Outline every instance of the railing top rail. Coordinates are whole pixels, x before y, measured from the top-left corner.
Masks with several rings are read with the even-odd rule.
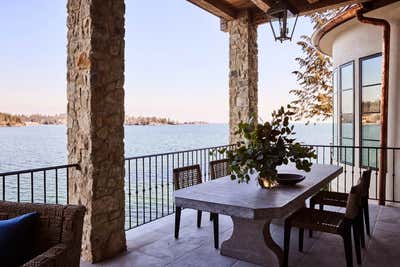
[[[396,150],[400,150],[400,147],[390,147],[372,146],[358,146],[348,145],[350,146],[342,145],[327,145],[309,144],[302,144],[303,146],[314,147],[320,147],[339,148],[343,148],[360,149],[379,149]]]
[[[227,145],[222,145],[210,147],[206,147],[169,152],[144,155],[142,155],[131,157],[126,157],[125,160],[133,160],[147,158],[157,157],[169,155],[174,155],[184,153],[188,153],[197,151],[210,150],[229,147],[235,146],[233,144]],[[75,168],[79,168],[79,164],[69,164],[65,165],[62,165],[47,167],[38,168],[7,172],[0,173],[0,177],[3,176],[10,176],[14,175],[45,171],[63,169],[75,167]],[[365,149],[377,149],[396,150],[400,150],[400,147],[383,147],[377,146],[379,147],[367,146],[356,146],[334,145],[308,144],[301,144],[304,146],[326,148],[334,148]]]
[[[231,146],[235,146],[233,145],[221,145],[219,146],[207,147],[192,149],[177,151],[161,153],[152,154],[135,156],[133,157],[126,157],[125,160],[133,160],[143,158],[156,157],[169,155],[174,154],[185,153],[197,151],[202,150],[206,150],[222,148]]]
[[[29,169],[17,171],[8,172],[0,173],[0,177],[3,176],[10,176],[14,175],[30,173],[46,171],[63,169],[70,168],[74,168],[72,167],[78,168],[79,166],[79,164],[69,164],[65,165],[61,165],[48,167]]]

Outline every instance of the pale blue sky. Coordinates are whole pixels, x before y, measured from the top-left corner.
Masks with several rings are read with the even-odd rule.
[[[228,34],[220,31],[219,19],[184,0],[160,0],[150,1],[126,0],[126,81],[125,85],[126,99],[126,113],[130,115],[159,116],[182,120],[203,120],[211,122],[228,122]],[[2,36],[0,43],[0,111],[12,113],[42,113],[53,114],[66,112],[66,0],[2,0],[0,4],[0,31]],[[297,86],[294,75],[290,72],[298,67],[293,59],[302,53],[295,42],[303,34],[311,34],[312,28],[309,19],[300,19],[295,33],[294,41],[282,44],[274,42],[269,25],[259,26],[259,108],[261,117],[267,118],[272,110],[289,102],[289,90]]]

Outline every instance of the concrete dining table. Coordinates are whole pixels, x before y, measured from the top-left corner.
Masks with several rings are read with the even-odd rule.
[[[229,256],[244,261],[264,266],[281,266],[283,259],[283,250],[271,237],[270,226],[272,219],[283,219],[298,209],[305,206],[305,201],[341,174],[343,170],[341,166],[314,164],[309,172],[298,171],[294,166],[286,166],[279,168],[278,173],[288,173],[303,174],[306,178],[296,185],[279,185],[271,189],[262,189],[255,180],[251,180],[248,184],[232,181],[228,176],[183,189],[174,192],[175,202],[176,207],[188,208],[231,216],[233,223],[232,237],[222,243],[220,253],[225,256]]]

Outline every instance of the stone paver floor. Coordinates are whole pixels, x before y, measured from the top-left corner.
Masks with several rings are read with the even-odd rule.
[[[113,259],[97,264],[80,263],[82,267],[97,266],[123,267],[158,266],[189,266],[198,267],[202,266],[211,267],[218,266],[247,267],[258,266],[227,257],[221,256],[218,250],[214,249],[213,242],[212,222],[208,220],[208,214],[204,214],[201,228],[196,228],[196,212],[191,210],[184,210],[182,213],[180,239],[176,241],[173,236],[174,222],[174,214],[127,232],[127,243],[128,251]],[[363,267],[391,267],[400,266],[400,207],[390,205],[383,207],[370,204],[372,237],[367,239],[367,247],[363,252]],[[339,237],[326,234],[315,234],[314,238],[308,238],[308,234],[304,235],[304,253],[297,252],[297,230],[292,230],[291,247],[289,261],[290,267],[308,267],[319,266],[330,267],[345,266],[345,262],[342,241]],[[231,236],[232,229],[232,222],[229,216],[220,216],[220,244]],[[283,226],[278,222],[272,226],[273,237],[282,247],[283,241]],[[354,267],[356,263],[354,258]]]

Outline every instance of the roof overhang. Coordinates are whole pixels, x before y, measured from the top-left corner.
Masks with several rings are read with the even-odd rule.
[[[186,0],[205,10],[210,13],[215,15],[226,21],[228,21],[236,19],[239,13],[244,10],[251,10],[254,16],[253,21],[257,24],[261,24],[268,21],[265,13],[273,4],[276,0]],[[303,15],[311,14],[318,11],[322,11],[342,6],[364,2],[368,2],[368,0],[285,0],[289,6],[289,10],[294,14]],[[371,2],[377,2],[384,1],[386,0],[371,0]]]
[[[354,24],[354,22],[350,23],[350,21],[355,21],[357,11],[363,7],[369,9],[368,16],[375,16],[382,17],[383,13],[387,19],[392,19],[398,16],[398,19],[400,19],[400,0],[383,0],[381,1],[372,1],[366,5],[355,5],[351,7],[344,12],[338,15],[329,21],[327,23],[317,30],[316,30],[312,36],[312,41],[314,45],[318,50],[327,55],[331,56],[332,44],[335,39],[336,35],[346,28]],[[395,4],[397,8],[393,9],[391,8],[391,4]]]

